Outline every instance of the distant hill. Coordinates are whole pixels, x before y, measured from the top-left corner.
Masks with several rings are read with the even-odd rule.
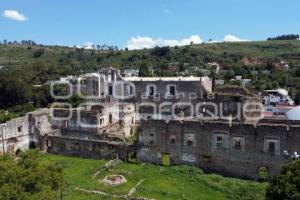
[[[164,54],[160,55],[153,54],[153,49],[144,50],[118,51],[103,51],[55,46],[29,46],[7,45],[0,45],[0,66],[4,66],[10,68],[16,68],[28,70],[38,66],[38,68],[33,70],[53,70],[49,76],[56,75],[70,74],[78,73],[82,70],[87,71],[95,70],[100,67],[109,66],[120,68],[126,66],[139,67],[143,62],[150,66],[155,66],[164,61],[182,63],[189,63],[191,66],[204,64],[208,62],[218,62],[226,68],[233,64],[243,64],[243,59],[249,58],[255,61],[260,60],[264,65],[269,61],[277,62],[283,60],[293,63],[300,61],[300,41],[263,41],[261,42],[250,42],[220,43],[204,44],[188,46],[169,48],[170,50]]]
[[[282,41],[241,42],[237,43],[217,43],[193,45],[187,46],[170,48],[168,47],[140,50],[124,51],[126,50],[112,51],[106,51],[92,50],[55,46],[38,46],[0,45],[0,89],[3,95],[0,98],[0,107],[12,106],[29,101],[36,101],[31,97],[35,95],[31,85],[45,83],[47,80],[56,79],[60,76],[81,74],[82,73],[95,71],[102,67],[112,66],[121,69],[127,67],[140,68],[141,75],[170,76],[175,76],[178,74],[168,71],[168,65],[173,62],[177,68],[174,72],[188,71],[195,67],[211,70],[210,76],[215,79],[224,79],[227,84],[233,84],[228,81],[238,75],[253,81],[248,90],[259,91],[266,89],[281,87],[289,89],[293,94],[297,95],[297,91],[300,87],[300,41]],[[18,98],[21,100],[7,105],[7,95],[18,90],[21,96],[11,96],[8,98]],[[218,74],[206,64],[211,62],[216,62],[220,64],[221,70]],[[26,97],[21,95],[26,92]],[[284,68],[287,64],[289,68]]]

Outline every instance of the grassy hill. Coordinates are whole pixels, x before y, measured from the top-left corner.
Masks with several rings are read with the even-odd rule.
[[[217,175],[209,174],[204,174],[201,169],[195,167],[181,166],[165,167],[147,164],[136,164],[122,163],[115,166],[107,171],[105,171],[94,177],[94,175],[107,161],[67,157],[49,154],[44,154],[41,159],[41,162],[52,162],[56,163],[64,168],[64,173],[67,180],[67,185],[63,193],[63,199],[68,200],[85,200],[108,199],[117,199],[110,195],[126,195],[139,181],[143,180],[132,197],[143,197],[164,200],[184,199],[187,200],[199,199],[208,200],[260,200],[264,199],[265,191],[268,184],[231,178],[227,178]],[[125,184],[118,186],[107,186],[100,182],[106,175],[122,175],[128,180]],[[90,191],[100,191],[108,194],[111,196],[106,196],[88,193],[76,190],[76,187]]]
[[[268,60],[273,61],[286,60],[292,63],[300,61],[300,41],[264,41],[260,42],[219,43],[205,44],[171,48],[165,55],[156,55],[153,49],[147,50],[119,51],[114,52],[110,51],[85,50],[58,46],[26,46],[4,45],[0,45],[0,66],[30,68],[39,64],[41,68],[48,66],[55,68],[60,67],[62,71],[72,70],[69,73],[75,74],[80,72],[80,70],[87,71],[94,70],[95,67],[113,66],[119,68],[126,66],[139,66],[144,62],[152,66],[156,66],[162,59],[170,62],[189,63],[191,66],[204,64],[205,62],[214,61],[221,63],[225,66],[234,62],[240,62],[245,57],[249,57],[255,59],[261,59],[264,65]],[[36,54],[37,50],[42,50],[42,54]]]
[[[288,89],[297,99],[300,99],[300,41],[263,41],[261,42],[219,43],[194,45],[170,48],[168,47],[141,50],[127,51],[102,51],[81,49],[56,46],[28,46],[0,45],[0,67],[0,89],[3,95],[0,98],[0,108],[5,108],[30,102],[34,102],[35,106],[45,106],[49,100],[45,93],[47,89],[44,88],[42,92],[33,88],[33,84],[41,84],[64,75],[77,75],[82,73],[95,71],[102,67],[112,66],[121,69],[127,67],[140,68],[141,75],[166,76],[176,76],[176,73],[172,73],[167,70],[169,63],[176,63],[178,71],[190,70],[195,66],[205,69],[211,70],[211,78],[224,79],[227,83],[237,75],[241,75],[245,78],[249,78],[253,82],[247,87],[252,91],[262,91],[266,89],[276,88],[280,87]],[[209,62],[218,62],[222,68],[221,72],[217,74],[206,64]],[[282,61],[288,62],[290,69],[282,69],[277,65]],[[154,75],[150,73],[151,69],[154,70]],[[42,100],[38,99],[43,96]],[[190,73],[194,75],[202,75],[196,74]]]
[[[171,48],[164,51],[157,49],[125,51],[102,51],[72,48],[56,46],[26,46],[0,45],[0,66],[3,66],[10,70],[16,70],[28,74],[32,73],[30,77],[23,77],[35,84],[42,83],[46,80],[62,75],[73,74],[78,74],[82,72],[89,72],[94,71],[101,67],[111,66],[121,68],[128,66],[133,67],[139,67],[144,63],[150,67],[161,65],[165,62],[175,62],[179,65],[186,63],[185,67],[205,65],[208,62],[219,62],[226,69],[235,66],[242,66],[246,64],[242,61],[247,57],[255,61],[261,61],[256,65],[263,67],[269,62],[278,62],[282,60],[289,62],[293,66],[299,66],[300,54],[300,41],[263,41],[261,42],[220,43],[204,44]],[[42,75],[42,77],[33,77],[33,75]]]

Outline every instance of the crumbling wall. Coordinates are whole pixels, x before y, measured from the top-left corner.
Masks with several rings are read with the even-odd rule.
[[[291,126],[266,124],[258,124],[257,127],[251,124],[235,123],[231,125],[226,122],[216,121],[173,121],[167,122],[160,120],[149,120],[141,122],[141,130],[138,141],[137,150],[137,157],[139,161],[162,164],[162,155],[168,154],[171,164],[188,164],[198,166],[206,170],[220,173],[226,175],[254,179],[258,178],[258,171],[260,167],[267,167],[270,177],[279,172],[281,165],[290,161],[291,157],[283,154],[284,150],[291,154],[294,152],[300,152],[299,140],[300,138],[296,133],[300,131],[300,126],[296,125]]]
[[[49,112],[46,108],[42,110],[40,110],[28,113],[26,116],[10,120],[5,123],[0,124],[0,152],[3,153],[3,149],[5,153],[9,153],[13,154],[18,150],[27,150],[31,145],[37,145],[38,139],[38,135],[44,132],[48,132],[50,125],[48,119]]]
[[[28,148],[29,144],[29,126],[28,122],[27,117],[22,117],[14,119],[11,120],[5,123],[0,125],[1,137],[0,151],[3,152],[3,149],[5,153],[13,153],[18,149],[19,149],[23,150]]]
[[[136,118],[135,113],[135,109],[134,104],[121,104],[120,107],[120,124],[122,131],[122,133],[125,137],[126,138],[130,137],[133,133],[134,132],[133,129],[135,126]]]
[[[70,156],[75,156],[88,158],[103,159],[112,159],[117,157],[123,160],[127,160],[127,144],[120,142],[113,142],[97,140],[88,139],[70,138],[53,136],[49,136],[40,136],[40,140],[39,144],[41,149],[50,153],[55,153]]]
[[[54,129],[59,129],[62,131],[62,135],[66,137],[85,138],[98,139],[113,138],[117,138],[124,139],[130,136],[131,129],[135,124],[135,109],[133,104],[113,102],[109,103],[99,103],[95,102],[93,103],[87,103],[85,107],[81,107],[78,109],[69,111],[71,115],[70,118],[60,118],[57,112],[58,117],[53,118],[52,123]]]

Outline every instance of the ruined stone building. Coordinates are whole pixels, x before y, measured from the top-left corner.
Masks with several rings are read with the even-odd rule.
[[[167,122],[164,120],[148,120],[141,123],[141,130],[138,139],[137,157],[139,161],[159,164],[163,164],[163,158],[168,159],[170,164],[188,164],[198,166],[208,171],[216,172],[227,175],[238,177],[257,179],[261,168],[266,168],[271,176],[279,172],[281,165],[290,161],[290,157],[295,152],[299,152],[300,132],[300,123],[293,122],[287,125],[285,121],[277,122],[266,122],[262,121],[256,124],[250,124],[238,122],[229,123],[220,121],[209,121],[187,120],[182,121],[174,120]]]
[[[32,112],[26,114],[26,116],[14,119],[0,125],[0,152],[14,153],[20,150],[26,150],[30,147],[34,147],[38,145],[39,139],[40,134],[48,133],[51,129],[49,121],[49,109],[43,109]]]
[[[1,124],[2,135],[4,140],[5,151],[29,148],[30,144],[38,144],[42,150],[54,153],[102,159],[117,157],[127,160],[129,154],[135,154],[138,161],[166,165],[188,164],[198,166],[206,170],[232,176],[258,179],[260,167],[266,168],[271,176],[278,173],[281,165],[288,162],[295,157],[300,150],[299,141],[300,123],[296,121],[260,119],[261,111],[258,104],[261,100],[246,93],[239,88],[224,89],[214,93],[211,80],[207,77],[122,77],[116,69],[108,68],[95,73],[87,74],[78,77],[78,84],[70,86],[72,90],[86,100],[76,108],[66,103],[57,105],[43,114],[29,113],[26,117],[9,121],[5,127]],[[131,139],[137,133],[137,141],[133,144]],[[14,149],[10,145],[14,143]]]

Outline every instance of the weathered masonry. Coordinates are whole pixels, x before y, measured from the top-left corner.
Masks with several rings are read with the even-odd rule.
[[[197,99],[197,98],[205,96],[208,92],[212,92],[212,85],[211,80],[207,77],[125,77],[124,80],[126,82],[132,83],[134,87],[134,97],[136,102],[153,102],[160,103],[167,100],[173,100],[187,102]]]
[[[85,138],[80,138],[63,136],[58,134],[59,135],[48,135],[40,136],[40,141],[39,145],[42,150],[50,153],[54,153],[61,154],[69,156],[75,156],[88,158],[101,159],[112,159],[117,157],[123,160],[127,160],[127,150],[129,147],[129,145],[123,142],[118,142],[102,140],[91,139]]]
[[[121,141],[131,136],[132,132],[132,129],[135,124],[135,113],[133,104],[124,103],[110,102],[100,103],[94,102],[90,102],[81,107],[77,109],[58,110],[54,109],[53,113],[52,124],[52,130],[61,132],[61,135],[74,138],[81,138],[98,139],[102,140],[110,138]]]
[[[168,159],[167,163],[174,165],[181,164],[188,164],[198,166],[208,171],[217,172],[226,175],[245,178],[250,178],[254,179],[258,178],[259,168],[264,167],[268,169],[270,177],[279,172],[281,165],[289,162],[290,157],[283,153],[285,151],[291,153],[296,152],[300,152],[300,148],[299,144],[300,140],[300,125],[292,125],[259,123],[255,126],[252,124],[239,123],[235,122],[230,125],[226,122],[216,121],[171,121],[167,122],[163,120],[149,120],[141,122],[141,130],[138,137],[137,152],[137,157],[139,161],[162,164]]]
[[[35,111],[27,114],[26,116],[14,119],[0,125],[0,153],[14,153],[19,150],[26,150],[30,148],[28,147],[33,147],[38,145],[38,139],[40,134],[50,131],[50,121],[48,117],[49,115],[49,110],[45,109]]]

